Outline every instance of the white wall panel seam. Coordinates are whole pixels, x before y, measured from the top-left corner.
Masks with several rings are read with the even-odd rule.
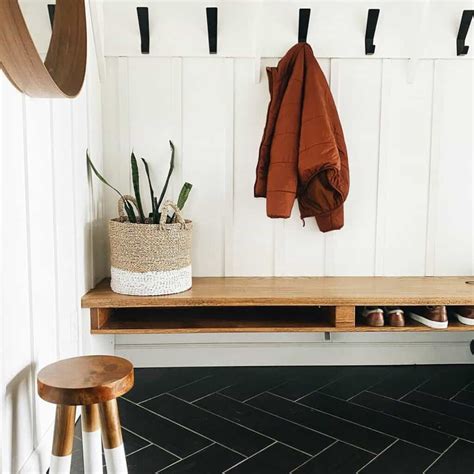
[[[172,58],[171,65],[172,108],[173,112],[173,133],[172,140],[176,149],[176,163],[174,172],[173,189],[173,194],[176,200],[181,187],[184,182],[183,173],[183,137],[182,116],[183,112],[182,107],[182,95],[183,91],[182,74],[183,63],[182,58]]]
[[[55,288],[58,288],[58,265],[59,265],[57,249],[58,245],[58,230],[57,221],[56,202],[57,198],[56,193],[56,183],[54,169],[56,156],[54,148],[54,112],[51,99],[49,100],[50,118],[50,131],[51,153],[51,168],[52,190],[52,214],[53,218],[54,240],[53,252],[54,260],[54,274]],[[59,295],[57,291],[55,291],[55,305],[54,312],[55,310],[56,354],[56,358],[59,359],[60,355],[60,346],[59,329],[60,325],[59,304]]]
[[[436,274],[436,237],[437,219],[438,197],[437,187],[439,164],[439,158],[438,146],[439,139],[437,131],[438,125],[434,120],[435,107],[442,105],[437,103],[436,79],[437,61],[433,61],[432,78],[431,118],[431,122],[430,127],[431,131],[429,157],[430,155],[429,174],[428,199],[427,203],[426,238],[425,271],[425,276],[432,276]]]
[[[21,97],[22,103],[23,131],[23,158],[24,180],[25,186],[24,190],[25,200],[26,229],[27,257],[27,266],[28,296],[27,294],[29,313],[30,325],[29,329],[30,335],[30,378],[30,388],[31,412],[33,424],[33,447],[36,448],[38,444],[38,436],[36,424],[37,417],[36,396],[35,390],[36,384],[35,364],[36,356],[33,307],[32,302],[32,281],[31,268],[32,264],[31,249],[30,207],[29,202],[29,183],[28,160],[28,153],[27,142],[28,126],[26,110],[26,99],[24,95]]]
[[[234,235],[234,203],[235,199],[234,192],[234,127],[235,121],[234,117],[235,103],[235,60],[231,58],[225,60],[225,81],[227,88],[225,92],[226,105],[225,118],[225,131],[226,135],[225,140],[225,202],[224,207],[225,211],[224,222],[224,257],[223,255],[224,269],[223,274],[226,276],[233,276],[234,272],[234,247],[233,243]]]
[[[129,81],[129,59],[121,57],[118,60],[118,85],[117,89],[118,97],[117,97],[119,113],[119,151],[120,155],[119,160],[123,160],[126,164],[131,149],[130,148],[130,105],[129,100],[130,96]],[[128,188],[120,192],[130,194],[132,188],[131,183],[131,175],[129,167],[127,166],[121,172],[126,175],[126,179],[119,178],[119,182],[128,182]]]
[[[384,190],[384,183],[386,176],[387,158],[388,150],[387,144],[388,130],[390,126],[390,121],[389,114],[386,109],[387,105],[387,99],[390,94],[390,80],[387,85],[386,79],[387,60],[383,58],[382,64],[380,103],[379,144],[378,177],[377,182],[377,200],[376,223],[375,268],[375,275],[384,275],[385,232],[385,224],[386,218],[385,213],[387,205]]]
[[[74,290],[76,302],[75,308],[75,319],[74,324],[76,331],[76,353],[81,354],[82,352],[82,338],[80,328],[80,318],[81,314],[79,298],[78,258],[78,240],[77,236],[78,232],[77,217],[78,198],[77,193],[76,173],[74,163],[74,153],[71,151],[72,192],[73,196],[73,228],[74,250],[74,254],[72,257],[74,260]],[[75,120],[74,113],[74,109],[71,100],[69,103],[69,111],[71,123],[69,140],[70,142],[71,150],[74,150],[75,139],[74,134],[74,124]]]

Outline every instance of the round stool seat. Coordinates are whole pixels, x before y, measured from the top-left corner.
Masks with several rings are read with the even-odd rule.
[[[132,388],[134,381],[133,365],[127,360],[119,357],[102,355],[85,356],[66,359],[56,362],[47,366],[40,371],[37,378],[38,392],[41,398],[51,403],[59,405],[87,405],[100,403],[115,399],[126,393]]]

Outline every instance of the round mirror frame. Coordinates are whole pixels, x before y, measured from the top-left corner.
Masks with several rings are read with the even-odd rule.
[[[32,97],[55,98],[69,98],[77,96],[81,89],[84,81],[87,57],[87,32],[84,0],[57,0],[51,39],[45,61],[43,62],[34,44],[17,0],[0,0],[0,67],[11,82],[18,90]]]

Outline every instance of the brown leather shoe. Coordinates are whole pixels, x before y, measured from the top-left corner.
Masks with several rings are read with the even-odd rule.
[[[427,326],[431,328],[438,329],[444,329],[448,327],[448,320],[446,306],[427,306],[423,307],[417,307],[413,308],[409,314],[410,318]]]
[[[365,322],[369,326],[376,327],[380,327],[384,326],[384,318],[383,309],[376,307],[367,307],[362,310],[362,316]]]
[[[474,306],[458,306],[453,308],[453,313],[460,323],[467,325],[471,325],[474,326]]]
[[[404,312],[401,308],[397,307],[386,307],[385,310],[385,316],[387,321],[390,326],[395,327],[404,327],[405,325],[405,321]]]

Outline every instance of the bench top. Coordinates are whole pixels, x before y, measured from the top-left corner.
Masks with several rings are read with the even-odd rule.
[[[174,295],[160,296],[132,296],[116,294],[110,288],[110,281],[106,278],[82,298],[82,307],[87,308],[179,307],[213,306],[299,306],[314,305],[319,306],[398,305],[402,306],[415,305],[474,305],[474,276],[456,277],[197,277],[193,278],[193,287],[188,291]]]

